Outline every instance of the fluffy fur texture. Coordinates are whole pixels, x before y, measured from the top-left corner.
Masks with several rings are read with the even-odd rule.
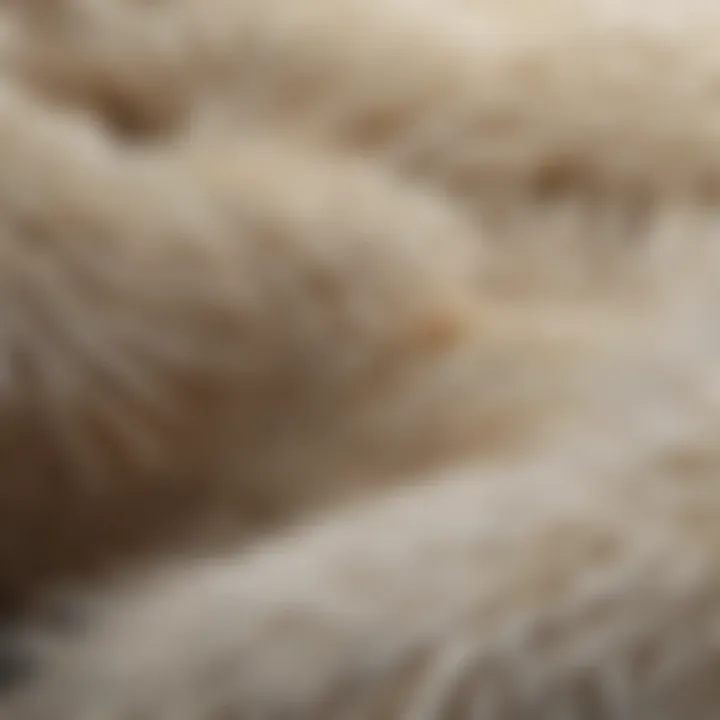
[[[720,10],[710,0],[294,0],[4,0],[0,5],[0,218],[0,350],[0,601],[22,610],[61,585],[98,588],[82,630],[67,637],[28,636],[38,664],[31,681],[0,701],[2,715],[16,720],[185,720],[301,718],[708,720],[720,716],[720,334],[720,238],[717,212],[720,189]],[[96,573],[123,577],[107,587]]]

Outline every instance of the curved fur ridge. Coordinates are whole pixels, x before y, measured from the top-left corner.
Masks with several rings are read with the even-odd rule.
[[[720,654],[718,639],[717,515],[720,505],[717,445],[699,438],[716,436],[720,416],[717,405],[702,420],[692,402],[683,408],[672,401],[642,408],[624,423],[617,412],[559,435],[545,450],[513,463],[471,465],[433,475],[421,485],[279,539],[241,558],[192,567],[115,600],[88,640],[60,648],[54,671],[17,716],[34,720],[106,716],[110,720],[174,718],[182,711],[190,718],[338,717],[341,712],[364,718],[556,718],[560,712],[571,718],[712,718],[719,703],[714,673]]]
[[[191,720],[297,718],[700,720],[720,717],[718,613],[720,427],[718,190],[720,10],[711,0],[295,0],[0,0],[0,606],[25,608],[63,581],[99,589],[88,628],[71,639],[38,637],[38,676],[0,709],[10,720]],[[123,574],[121,588],[94,581],[95,571]]]
[[[71,122],[6,88],[0,118],[0,139],[8,180],[0,189],[5,230],[2,251],[4,402],[4,461],[10,478],[2,484],[2,512],[7,551],[0,574],[11,593],[16,563],[23,583],[32,582],[33,562],[42,575],[95,552],[143,535],[140,507],[147,513],[148,532],[166,532],[152,506],[187,517],[193,504],[222,507],[241,497],[249,524],[313,494],[307,484],[296,497],[291,482],[282,494],[272,488],[272,474],[295,468],[299,479],[346,455],[361,456],[344,442],[336,406],[350,402],[360,389],[370,405],[370,381],[390,383],[399,366],[409,371],[453,351],[473,323],[475,232],[431,196],[400,185],[380,169],[349,159],[318,159],[302,150],[253,137],[203,153],[126,156],[90,123]],[[324,429],[338,438],[323,460],[320,447],[304,453],[300,435]],[[47,505],[27,500],[27,483],[48,499]],[[70,543],[51,550],[48,532]],[[369,428],[362,439],[370,446],[381,441]]]

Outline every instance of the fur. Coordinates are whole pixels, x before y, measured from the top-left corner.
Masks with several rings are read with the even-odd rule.
[[[0,218],[0,331],[0,603],[26,611],[60,587],[91,593],[80,628],[57,638],[36,624],[24,639],[35,663],[28,683],[11,689],[0,708],[12,720],[291,718],[564,718],[709,720],[720,715],[716,670],[720,665],[720,389],[718,195],[720,172],[718,107],[720,10],[710,1],[511,0],[188,0],[4,1],[0,5]]]

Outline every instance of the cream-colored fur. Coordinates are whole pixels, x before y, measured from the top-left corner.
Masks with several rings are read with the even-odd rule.
[[[569,718],[703,720],[720,716],[720,569],[720,343],[718,339],[720,162],[720,12],[711,1],[511,0],[182,0],[6,1],[0,3],[0,87],[2,360],[0,528],[0,601],[24,608],[60,585],[98,588],[86,628],[70,639],[37,638],[37,673],[0,708],[12,720],[213,720],[217,718]],[[96,571],[124,576],[121,586],[94,581]]]

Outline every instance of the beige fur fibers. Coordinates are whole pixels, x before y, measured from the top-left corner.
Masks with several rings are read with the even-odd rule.
[[[1,0],[0,5],[0,603],[24,611],[59,588],[83,589],[91,598],[85,625],[69,638],[29,632],[38,660],[31,677],[0,700],[0,714],[13,720],[391,720],[715,720],[720,710],[720,5],[702,0]]]

